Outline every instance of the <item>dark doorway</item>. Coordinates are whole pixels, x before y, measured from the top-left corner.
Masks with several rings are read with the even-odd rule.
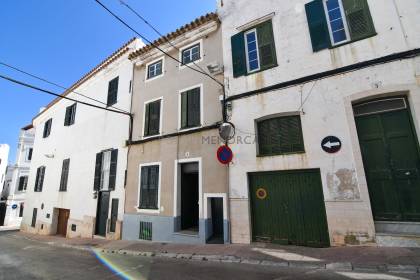
[[[224,228],[223,207],[223,198],[212,198],[210,199],[211,207],[211,213],[212,231],[212,235],[208,241],[209,244],[223,244],[224,242]]]
[[[6,203],[0,203],[0,226],[3,226],[4,224],[5,217],[6,213]]]
[[[70,214],[70,210],[66,209],[58,209],[58,214],[57,231],[57,235],[59,235],[66,236],[67,232],[68,221]]]
[[[110,193],[111,192],[109,192],[103,191],[99,192],[98,203],[96,221],[96,235],[104,236],[105,237],[106,236],[107,224],[109,207]]]
[[[185,230],[189,231],[198,232],[199,214],[199,176],[198,163],[186,163],[181,165],[181,230]]]
[[[374,219],[378,221],[391,221],[420,222],[420,155],[418,142],[407,101],[404,97],[391,98],[366,102],[354,106],[358,135],[361,148]]]

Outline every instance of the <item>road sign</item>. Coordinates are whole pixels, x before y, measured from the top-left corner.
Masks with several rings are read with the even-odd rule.
[[[233,157],[233,153],[231,149],[228,146],[224,145],[220,147],[219,147],[217,151],[217,157],[220,163],[224,164],[228,164],[232,161]]]
[[[324,151],[328,153],[336,153],[341,150],[342,145],[341,141],[338,137],[332,136],[327,136],[329,137],[325,137],[322,141],[321,146]]]
[[[17,207],[17,204],[13,204],[12,207],[12,209],[17,209],[18,205]]]

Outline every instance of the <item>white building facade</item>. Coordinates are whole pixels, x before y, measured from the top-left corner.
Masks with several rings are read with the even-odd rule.
[[[125,144],[129,137],[130,119],[132,66],[128,58],[129,53],[143,45],[138,39],[132,39],[106,59],[65,92],[64,96],[124,113],[118,113],[92,107],[66,99],[56,99],[43,111],[34,118],[33,123],[36,130],[33,157],[29,176],[24,215],[21,229],[24,231],[48,235],[59,234],[69,238],[80,237],[90,238],[96,235],[112,239],[119,239],[121,235],[121,226],[124,210],[126,164],[127,160],[127,148]]]
[[[9,165],[7,171],[7,199],[6,206],[7,206],[4,224],[5,226],[18,227],[20,226],[23,214],[25,197],[27,186],[31,161],[33,152],[33,146],[35,134],[34,128],[30,125],[21,129],[19,136],[15,165]]]
[[[236,126],[236,136],[230,145],[234,153],[234,159],[229,171],[229,190],[232,243],[262,241],[311,246],[329,246],[379,241],[382,235],[398,233],[420,234],[419,227],[420,162],[418,138],[420,131],[420,19],[420,3],[415,0],[346,0],[284,1],[280,4],[275,0],[248,1],[220,0],[218,4],[219,14],[222,24],[224,59],[230,121]]]

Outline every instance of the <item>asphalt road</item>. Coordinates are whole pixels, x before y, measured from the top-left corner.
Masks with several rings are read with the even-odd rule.
[[[393,280],[420,279],[418,276],[408,274],[399,276],[388,274],[357,273],[349,272],[342,274],[338,272],[323,270],[310,270],[286,268],[276,268],[257,265],[233,264],[177,260],[161,258],[150,258],[111,254],[103,254],[93,251],[85,251],[51,246],[47,244],[29,240],[13,232],[0,232],[0,279],[17,279],[21,280],[32,279],[108,279],[175,280],[187,280],[191,279],[214,280],[232,279],[249,280],[253,279],[264,280],[279,280],[318,279],[322,280],[335,279],[359,279],[366,280],[370,279]]]

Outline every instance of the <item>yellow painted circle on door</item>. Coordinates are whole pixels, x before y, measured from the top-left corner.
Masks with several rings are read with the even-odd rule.
[[[262,200],[266,198],[268,194],[267,195],[267,191],[263,188],[258,188],[256,192],[256,195],[258,199]]]

